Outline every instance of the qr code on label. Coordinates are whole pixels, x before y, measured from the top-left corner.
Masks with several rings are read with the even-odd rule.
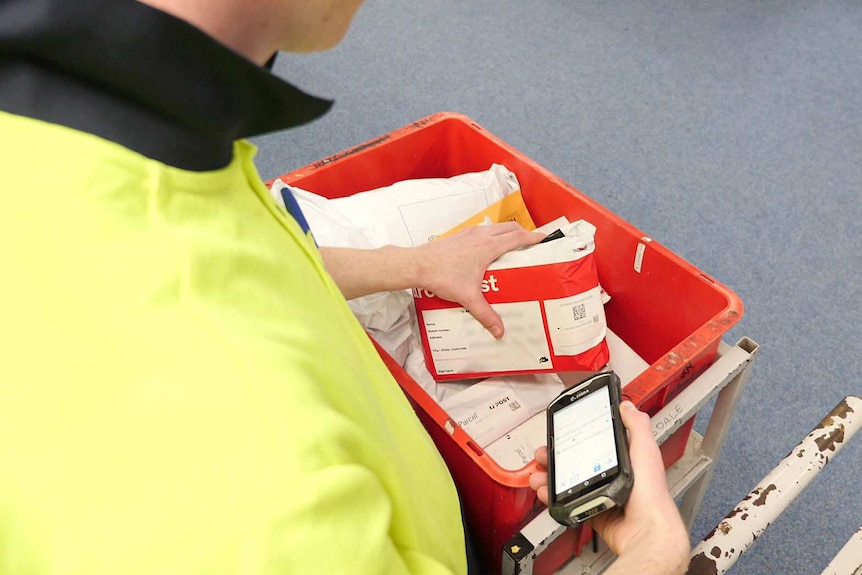
[[[576,305],[572,308],[575,321],[583,319],[586,317],[586,305],[582,303]]]

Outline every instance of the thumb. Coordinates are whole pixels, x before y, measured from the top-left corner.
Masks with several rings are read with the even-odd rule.
[[[497,312],[496,313],[481,293],[477,293],[467,301],[463,302],[464,306],[483,327],[493,335],[497,339],[503,338],[504,328],[502,320]]]

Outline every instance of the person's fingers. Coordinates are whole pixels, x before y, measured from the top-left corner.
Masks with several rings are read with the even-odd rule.
[[[533,232],[529,232],[518,226],[518,228],[509,232],[500,234],[493,236],[494,248],[501,254],[522,247],[537,244],[544,238],[544,235]]]
[[[629,433],[630,454],[635,474],[640,482],[642,487],[649,491],[655,489],[666,488],[666,477],[660,451],[652,435],[652,428],[649,415],[639,410],[629,401],[623,401],[620,407],[622,421]]]
[[[622,421],[628,432],[628,436],[630,447],[630,451],[634,451],[638,444],[642,443],[647,444],[642,448],[652,451],[652,447],[658,448],[653,439],[651,425],[649,415],[641,411],[629,400],[624,400],[620,405],[620,413]]]
[[[499,223],[484,226],[478,226],[480,230],[486,231],[491,236],[495,236],[525,230],[519,223],[512,221]]]
[[[534,456],[538,464],[538,470],[530,475],[529,480],[529,485],[537,494],[538,499],[544,504],[547,505],[549,501],[548,485],[549,477],[547,472],[548,456],[547,446],[540,446],[535,452]]]
[[[635,431],[636,429],[649,428],[649,415],[641,411],[629,400],[625,399],[620,403],[620,410],[623,423],[629,431]]]
[[[548,464],[548,451],[547,446],[542,446],[537,448],[534,455],[535,459],[539,465],[546,468]]]
[[[474,295],[466,299],[462,304],[485,329],[495,338],[499,339],[503,336],[504,330],[502,319],[482,295],[478,290]]]
[[[537,243],[543,238],[542,234],[527,231],[516,222],[505,223],[467,228],[448,238],[428,244],[421,248],[424,252],[423,268],[427,270],[423,275],[427,280],[420,281],[419,287],[432,291],[440,297],[459,302],[496,340],[503,337],[505,329],[502,319],[486,300],[479,288],[484,271],[490,263],[504,253],[516,248]],[[462,286],[473,283],[474,276],[478,285],[464,293]],[[457,282],[457,287],[453,281],[458,278],[468,278]],[[447,270],[443,274],[438,270]]]
[[[549,486],[545,485],[540,487],[536,490],[537,497],[543,504],[548,505],[549,499],[549,494],[548,487]]]
[[[531,488],[536,492],[540,487],[548,485],[548,473],[543,471],[537,471],[539,472],[532,473],[529,478],[529,484]]]

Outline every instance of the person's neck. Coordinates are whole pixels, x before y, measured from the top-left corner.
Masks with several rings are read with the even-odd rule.
[[[201,30],[229,48],[260,65],[265,64],[278,49],[267,41],[270,20],[259,7],[267,4],[263,2],[240,0],[236,2],[203,0],[137,0],[181,19]]]

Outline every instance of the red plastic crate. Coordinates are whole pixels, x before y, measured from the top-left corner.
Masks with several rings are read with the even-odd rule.
[[[414,178],[443,178],[487,169],[494,163],[503,164],[518,176],[525,202],[537,226],[564,215],[571,220],[584,219],[596,226],[596,260],[601,284],[613,298],[605,307],[608,326],[651,366],[623,389],[626,396],[647,413],[654,414],[714,360],[722,335],[742,317],[743,305],[734,293],[617,216],[490,133],[464,115],[441,112],[280,177],[285,182],[332,199]],[[447,463],[462,496],[468,523],[476,537],[479,555],[493,574],[500,571],[502,545],[542,509],[527,481],[535,463],[517,471],[506,471],[496,464],[391,357],[378,347],[384,360],[406,394]],[[693,419],[661,446],[667,467],[683,455]]]

